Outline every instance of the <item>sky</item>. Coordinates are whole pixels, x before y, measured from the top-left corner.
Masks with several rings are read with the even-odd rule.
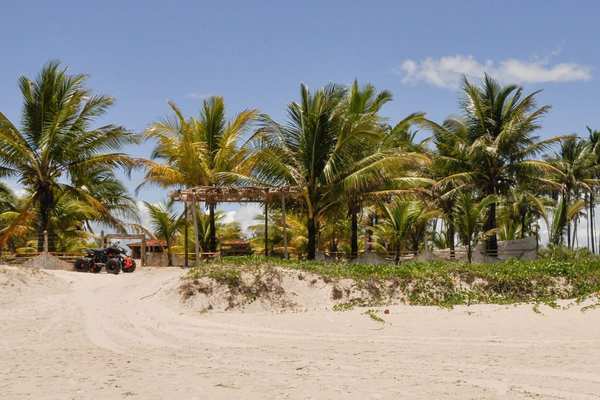
[[[458,84],[463,73],[476,80],[486,71],[505,83],[519,83],[528,91],[544,89],[538,96],[539,103],[553,106],[538,134],[543,137],[569,133],[584,135],[586,125],[600,129],[600,53],[597,49],[597,21],[600,16],[600,1],[415,1],[237,1],[105,1],[101,2],[2,0],[0,28],[0,111],[19,126],[21,103],[17,80],[22,74],[33,78],[48,60],[60,60],[71,72],[89,74],[88,86],[96,92],[113,96],[117,103],[100,122],[116,123],[140,133],[152,122],[168,115],[167,100],[175,101],[187,115],[197,114],[203,99],[214,94],[224,96],[229,116],[247,108],[257,108],[279,121],[285,118],[285,105],[297,98],[301,81],[314,88],[331,82],[347,84],[355,79],[392,92],[395,100],[385,106],[382,113],[392,123],[415,111],[423,111],[436,122],[458,112]],[[228,220],[237,220],[247,227],[259,207],[231,205],[224,207]],[[164,190],[149,186],[138,194],[139,200],[157,202],[167,197]],[[134,156],[150,156],[151,142],[126,148]],[[135,173],[127,183],[133,189],[139,184],[142,173]]]

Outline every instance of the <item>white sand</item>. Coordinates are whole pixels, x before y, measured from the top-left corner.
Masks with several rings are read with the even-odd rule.
[[[297,313],[239,312],[199,314],[177,304],[170,293],[182,271],[178,269],[142,269],[133,274],[109,275],[61,271],[31,272],[0,268],[0,399],[429,399],[600,399],[600,309],[582,312],[579,304],[562,311],[541,306],[542,315],[533,311],[532,305],[458,307],[451,311],[428,307],[391,306],[389,315],[380,314],[386,321],[384,325],[364,315],[364,308],[346,312],[317,311]]]

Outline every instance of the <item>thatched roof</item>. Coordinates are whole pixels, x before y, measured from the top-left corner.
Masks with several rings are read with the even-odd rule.
[[[180,201],[192,201],[192,199],[203,202],[215,203],[226,202],[265,202],[278,201],[284,196],[287,198],[294,198],[299,196],[301,192],[298,188],[290,187],[227,187],[205,186],[200,186],[191,188],[179,190],[171,193],[171,197],[175,200]]]

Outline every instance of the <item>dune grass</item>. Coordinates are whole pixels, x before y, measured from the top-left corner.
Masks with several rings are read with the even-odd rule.
[[[511,260],[493,264],[475,264],[440,262],[409,262],[398,265],[371,265],[289,260],[260,257],[230,257],[191,269],[188,277],[208,277],[229,285],[235,285],[239,280],[240,272],[277,267],[318,275],[326,282],[334,282],[340,279],[352,279],[358,287],[367,289],[373,296],[364,303],[368,305],[387,304],[394,294],[401,293],[408,304],[449,306],[461,304],[490,303],[503,304],[528,302],[552,304],[560,299],[581,299],[600,294],[600,257],[584,254],[573,253],[569,254],[552,254],[534,261]]]

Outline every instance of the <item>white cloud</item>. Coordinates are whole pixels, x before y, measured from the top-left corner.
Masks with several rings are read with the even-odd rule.
[[[226,223],[232,222],[236,222],[240,223],[241,228],[243,232],[248,233],[249,226],[254,225],[258,222],[255,220],[256,216],[257,216],[263,213],[263,208],[258,204],[249,203],[251,204],[242,204],[237,210],[225,212],[225,215],[222,221]]]
[[[531,61],[524,61],[512,58],[496,62],[489,60],[482,62],[469,55],[455,55],[438,58],[429,58],[419,61],[408,59],[402,62],[399,72],[402,76],[402,82],[406,84],[413,84],[424,82],[436,86],[446,88],[455,88],[459,86],[463,76],[476,79],[482,77],[486,72],[501,81],[520,84],[527,83],[565,82],[587,80],[591,79],[591,67],[574,63],[565,63],[551,64],[549,59],[538,59]]]
[[[184,96],[188,99],[197,100],[202,100],[208,98],[212,96],[212,94],[208,93],[207,93],[192,92],[187,94]]]

